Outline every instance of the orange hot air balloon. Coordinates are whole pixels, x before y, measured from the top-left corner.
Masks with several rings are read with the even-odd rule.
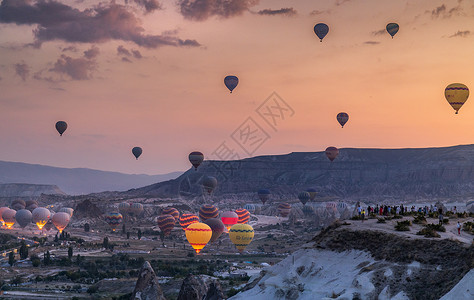
[[[250,218],[250,214],[248,210],[243,208],[238,208],[240,209],[236,209],[235,212],[238,216],[238,223],[240,224],[244,224],[248,222]]]
[[[227,233],[232,226],[238,223],[239,216],[234,212],[232,211],[227,211],[222,214],[221,219],[223,223],[226,227],[227,229]]]
[[[201,251],[210,240],[212,236],[212,229],[206,224],[197,222],[199,223],[194,223],[190,225],[186,228],[186,237],[188,241],[194,249],[198,255]]]
[[[165,207],[167,208],[163,208],[161,212],[162,215],[168,214],[173,216],[176,220],[177,221],[179,221],[179,212],[176,208],[170,207]]]
[[[200,208],[199,212],[199,216],[202,222],[203,221],[204,221],[211,218],[217,218],[219,213],[218,209],[213,205],[209,204],[205,204]]]
[[[197,215],[185,213],[186,214],[181,214],[179,221],[180,225],[184,231],[190,224],[197,223],[199,222],[199,218]]]
[[[43,227],[48,221],[50,219],[51,213],[47,208],[41,207],[37,207],[39,208],[35,208],[32,213],[33,221],[37,226],[41,231]]]
[[[15,224],[16,220],[15,218],[16,212],[16,211],[12,209],[8,209],[3,212],[2,217],[4,221],[4,222],[8,229],[12,229],[10,228]]]
[[[171,232],[174,227],[176,220],[172,215],[168,214],[162,214],[157,218],[157,222],[160,229],[164,234],[164,236],[168,236]]]
[[[339,155],[339,150],[335,147],[331,147],[333,146],[329,147],[325,150],[325,153],[328,158],[331,162]]]
[[[278,206],[278,210],[279,214],[283,217],[287,217],[290,213],[291,209],[291,205],[287,203],[280,203]]]
[[[69,223],[70,219],[70,215],[66,212],[58,212],[54,214],[52,218],[52,222],[59,231],[61,234],[64,229]]]

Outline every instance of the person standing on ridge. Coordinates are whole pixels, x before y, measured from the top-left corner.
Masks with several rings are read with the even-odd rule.
[[[457,227],[458,235],[460,235],[461,229],[461,224],[458,220],[456,227]]]

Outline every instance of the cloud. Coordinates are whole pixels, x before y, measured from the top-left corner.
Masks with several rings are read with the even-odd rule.
[[[125,57],[122,57],[122,61],[125,62],[132,63],[132,62],[129,58]]]
[[[23,62],[15,64],[15,70],[17,75],[20,76],[23,81],[27,81],[26,80],[28,77],[30,72],[30,68],[26,63]]]
[[[0,23],[13,23],[19,25],[38,25],[33,31],[35,39],[33,46],[39,47],[43,42],[57,40],[69,42],[90,43],[101,43],[113,40],[129,41],[146,48],[156,48],[164,46],[184,47],[182,46],[196,47],[201,45],[196,41],[187,39],[184,40],[172,35],[146,35],[139,19],[123,5],[119,5],[114,2],[106,3],[101,3],[91,8],[82,11],[54,0],[47,1],[41,0],[3,0],[0,6]]]
[[[63,47],[62,52],[72,51],[70,52],[76,52],[78,51],[76,47],[74,46],[69,46],[64,48]]]
[[[258,4],[260,0],[178,0],[178,4],[181,14],[187,19],[198,21],[203,21],[213,16],[216,16],[224,18],[228,18],[241,15],[252,7]]]
[[[329,13],[329,11],[322,11],[318,10],[315,10],[311,11],[309,15],[312,16],[320,15],[325,13]]]
[[[122,55],[131,56],[131,55],[130,51],[126,49],[123,45],[119,45],[117,48],[117,53],[118,55]]]
[[[352,0],[336,0],[336,6],[339,6],[351,1]]]
[[[156,10],[161,10],[162,8],[161,4],[156,0],[125,0],[125,3],[128,4],[129,2],[133,2],[134,3],[145,10],[146,13],[150,13],[155,11]]]
[[[139,50],[132,50],[134,49],[131,50],[132,52],[133,57],[137,59],[141,59],[143,57]]]
[[[458,37],[466,37],[472,34],[471,33],[469,30],[463,31],[459,31],[459,29],[456,33],[450,36],[449,37],[449,38]]]
[[[371,34],[375,36],[382,35],[386,33],[386,29],[382,29],[375,31],[371,32]]]
[[[282,8],[277,10],[267,9],[261,10],[257,13],[260,15],[272,15],[270,16],[277,15],[281,15],[292,16],[297,14],[297,12],[295,9],[291,8]]]
[[[86,57],[74,58],[70,57],[63,54],[54,64],[53,68],[49,69],[50,72],[55,72],[61,75],[65,75],[69,76],[73,80],[86,80],[92,78],[92,73],[96,68],[96,61],[85,58]]]
[[[381,43],[377,41],[376,41],[365,41],[364,44],[371,45],[376,45]]]
[[[91,49],[84,51],[84,57],[88,59],[92,59],[98,56],[100,52],[99,48],[95,46],[92,46]]]
[[[427,11],[427,13],[431,13],[432,18],[448,18],[462,14],[462,10],[461,3],[463,1],[458,1],[458,5],[450,9],[449,10],[445,4],[443,4],[430,11]]]
[[[117,48],[117,55],[125,55],[126,57],[130,57],[132,56],[137,59],[139,59],[144,58],[139,50],[131,49],[130,51],[123,46],[124,45],[119,45]],[[131,62],[131,60],[127,58],[126,60],[127,62]],[[124,61],[125,61],[124,59],[125,57],[121,59]]]

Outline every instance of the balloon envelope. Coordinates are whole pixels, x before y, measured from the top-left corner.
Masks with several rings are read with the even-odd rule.
[[[206,176],[203,180],[202,184],[204,189],[209,195],[213,192],[217,185],[217,179],[214,177],[210,176]]]
[[[226,76],[224,80],[225,86],[230,90],[230,94],[237,86],[239,81],[237,77],[232,75],[228,75],[230,76]]]
[[[184,230],[190,225],[194,223],[198,223],[199,222],[199,218],[198,216],[194,214],[184,213],[179,217],[179,221],[180,225],[183,229]]]
[[[56,129],[60,135],[61,137],[63,133],[64,133],[67,128],[67,123],[64,121],[58,121],[55,125]]]
[[[393,37],[399,30],[399,25],[396,23],[390,23],[386,25],[386,28],[387,32],[391,35],[392,39]]]
[[[238,223],[238,216],[235,212],[231,211],[227,211],[222,214],[221,219],[224,225],[226,226],[227,230],[228,230],[234,225]]]
[[[328,147],[325,151],[325,153],[328,159],[332,162],[338,156],[339,152],[339,150],[335,147]]]
[[[208,220],[204,221],[204,223],[208,225],[211,229],[212,231],[212,235],[210,241],[211,242],[213,242],[217,240],[226,229],[226,228],[222,221],[217,218],[206,219]]]
[[[57,212],[59,213],[55,213],[52,218],[52,222],[54,225],[59,231],[61,234],[64,229],[69,223],[70,219],[70,215],[66,212]]]
[[[199,212],[199,216],[202,222],[203,221],[204,221],[211,218],[217,218],[219,213],[218,209],[213,205],[209,204],[205,204],[200,208]]]
[[[114,232],[122,222],[123,217],[120,213],[116,212],[110,212],[105,215],[105,220]]]
[[[31,223],[32,219],[32,214],[29,210],[25,209],[23,209],[18,211],[17,210],[15,217],[16,221],[20,226],[21,228],[25,228],[27,225]]]
[[[445,97],[448,102],[453,108],[454,110],[457,115],[459,110],[467,100],[469,96],[469,90],[467,86],[463,84],[459,83],[455,83],[448,85],[445,89]]]
[[[194,249],[196,253],[200,254],[200,252],[210,240],[212,236],[212,230],[207,224],[201,223],[193,223],[188,226],[185,231],[186,233],[186,237],[188,241]]]
[[[342,129],[347,122],[349,118],[349,115],[347,113],[343,112],[342,112],[337,115],[337,120],[342,127]]]
[[[261,200],[264,205],[266,201],[269,200],[270,196],[270,191],[267,189],[260,189],[258,192],[259,199]]]
[[[244,208],[238,208],[240,209],[236,209],[235,212],[238,216],[238,222],[236,223],[243,224],[244,224],[248,222],[250,218],[250,214],[249,211]]]
[[[64,207],[62,208],[57,212],[63,212],[68,213],[71,218],[73,215],[74,209],[68,207]]]
[[[304,206],[308,201],[309,201],[311,197],[309,193],[307,191],[303,191],[298,194],[298,198]]]
[[[249,213],[253,214],[254,213],[256,208],[254,204],[246,204],[245,206],[244,204],[244,209],[246,209]]]
[[[37,225],[37,227],[41,230],[43,227],[47,222],[50,219],[51,213],[47,208],[41,207],[37,207],[39,208],[34,209],[32,213],[33,222]]]
[[[0,207],[0,221],[2,226],[5,225],[4,221],[2,217],[3,212],[9,209],[8,207]]]
[[[254,235],[254,231],[252,227],[250,225],[246,224],[236,224],[231,227],[229,231],[229,235],[231,242],[235,245],[239,252],[241,252],[250,244],[253,239]]]
[[[143,205],[140,203],[135,203],[131,204],[130,208],[130,212],[134,214],[135,216],[139,216],[143,211]]]
[[[176,219],[174,220],[179,221],[179,212],[176,208],[170,207],[165,207],[167,208],[163,208],[161,212],[162,215],[167,214],[171,215]]]
[[[8,229],[12,229],[10,228],[15,224],[16,220],[15,217],[17,212],[15,210],[11,209],[8,209],[2,212],[2,218],[4,222]]]
[[[314,26],[314,31],[316,35],[317,35],[321,42],[322,42],[323,38],[326,36],[329,31],[329,28],[327,24],[321,23],[319,23]]]
[[[128,213],[130,211],[131,207],[131,205],[130,204],[126,202],[123,202],[118,205],[118,207],[119,211],[122,215]]]
[[[204,159],[204,155],[200,152],[196,151],[189,153],[189,160],[194,167],[196,171],[198,167],[201,163],[202,163]]]
[[[132,149],[132,154],[136,157],[137,161],[139,157],[142,153],[142,148],[140,147],[135,147],[133,148]]]
[[[280,203],[277,208],[279,213],[282,217],[287,217],[289,214],[291,210],[291,205],[287,203]]]
[[[315,199],[317,192],[314,188],[309,188],[305,191],[308,192],[310,196],[310,200],[313,201]]]
[[[171,232],[175,225],[176,221],[175,217],[169,214],[163,214],[158,217],[157,222],[160,229],[164,234],[164,236],[168,236]]]

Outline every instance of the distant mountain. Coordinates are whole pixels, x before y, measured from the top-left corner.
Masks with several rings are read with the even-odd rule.
[[[61,168],[41,165],[13,162],[0,161],[0,183],[18,183],[35,184],[56,185],[61,190],[68,194],[73,195],[86,194],[107,191],[125,191],[129,189],[145,186],[150,184],[172,179],[183,173],[181,172],[175,172],[161,175],[127,174],[82,168]]]
[[[41,196],[41,194],[56,195],[64,195],[66,194],[55,185],[35,184],[27,184],[19,183],[21,184],[13,183],[9,183],[7,184],[0,184],[0,198],[11,198],[15,197],[24,198],[33,198]]]
[[[454,147],[407,149],[360,149],[350,148],[340,149],[340,154],[331,164],[323,152],[300,152],[283,155],[262,156],[235,161],[206,161],[195,171],[191,169],[175,179],[126,192],[129,196],[157,197],[195,196],[202,194],[201,182],[205,175],[215,176],[218,180],[218,185],[214,193],[216,197],[226,194],[239,194],[250,193],[256,199],[256,192],[261,188],[267,188],[280,198],[295,199],[298,192],[311,187],[318,191],[318,197],[332,197],[355,200],[372,201],[396,199],[409,201],[438,198],[452,198],[465,199],[474,198],[474,145],[463,145]]]

